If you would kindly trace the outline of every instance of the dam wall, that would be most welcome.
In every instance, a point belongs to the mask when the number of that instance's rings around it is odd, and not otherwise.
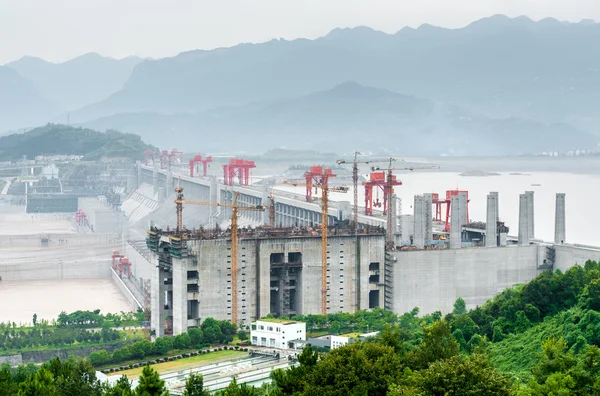
[[[454,301],[461,296],[465,301],[468,309],[481,305],[505,289],[519,283],[525,283],[536,277],[542,269],[546,255],[546,247],[537,245],[521,246],[441,250],[394,252],[392,256],[392,279],[393,299],[392,310],[398,313],[407,312],[418,306],[422,315],[440,310],[443,314],[452,312]]]

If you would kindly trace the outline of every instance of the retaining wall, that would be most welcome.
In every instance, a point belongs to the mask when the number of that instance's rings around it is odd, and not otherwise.
[[[123,296],[127,299],[131,306],[131,310],[135,312],[139,309],[143,308],[142,306],[142,302],[138,301],[134,295],[119,277],[117,273],[111,268],[110,269],[111,276],[113,281],[121,292]]]
[[[503,290],[516,284],[525,283],[537,276],[546,256],[546,247],[532,245],[530,246],[520,246],[424,251],[397,252],[392,255],[396,260],[393,264],[393,310],[398,313],[407,312],[418,306],[422,315],[439,310],[446,313],[453,311],[453,304],[458,297],[462,297],[470,309],[482,304]]]

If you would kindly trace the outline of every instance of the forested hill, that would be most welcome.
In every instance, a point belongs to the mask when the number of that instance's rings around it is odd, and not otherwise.
[[[83,155],[85,160],[96,160],[104,158],[114,158],[119,157],[142,160],[145,150],[150,147],[139,136],[132,134],[126,134],[110,130],[105,132],[101,132],[90,129],[79,128],[58,124],[49,124],[43,127],[36,128],[27,132],[8,135],[0,137],[0,161],[19,160],[25,155],[29,160],[39,155],[57,155],[61,154],[74,155]]]

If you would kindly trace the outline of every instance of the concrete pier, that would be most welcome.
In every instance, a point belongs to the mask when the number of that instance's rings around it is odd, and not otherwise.
[[[557,193],[556,196],[555,222],[555,244],[564,244],[566,240],[566,235],[565,212],[565,193]]]
[[[433,231],[432,208],[432,203],[433,199],[432,197],[432,193],[426,193],[423,195],[424,199],[424,219],[425,223],[424,227],[425,239],[426,242],[433,240]]]
[[[468,213],[467,204],[468,206],[467,193],[465,192],[461,192],[458,194],[459,204],[460,213],[459,217],[454,217],[454,212],[451,211],[453,217],[460,220],[460,226],[466,225],[469,221],[468,217]]]
[[[534,215],[534,192],[532,191],[526,191],[525,194],[527,197],[527,202],[528,224],[528,229],[529,241],[533,240],[535,237],[535,233],[534,228],[535,230]]]
[[[450,239],[450,249],[456,249],[461,248],[462,243],[461,242],[462,221],[461,204],[461,198],[458,196],[453,196],[451,199],[451,216]]]
[[[153,191],[153,195],[156,195],[158,192],[158,182],[159,178],[158,169],[158,164],[156,163],[154,163],[153,168],[152,179]]]
[[[527,194],[519,194],[519,218],[518,241],[519,245],[524,246],[529,245],[530,239],[529,240],[530,234],[529,227],[530,223],[529,214],[529,199]]]
[[[173,175],[172,171],[168,170],[166,176],[166,196],[170,196],[173,192],[175,187],[174,188],[173,179]]]
[[[487,207],[486,230],[486,238],[485,247],[496,247],[498,244],[497,231],[498,211],[498,194],[493,192],[487,195]]]
[[[417,249],[423,249],[425,244],[425,221],[424,217],[425,209],[424,211],[425,200],[423,196],[418,195],[414,197],[414,224],[413,245],[417,247]]]

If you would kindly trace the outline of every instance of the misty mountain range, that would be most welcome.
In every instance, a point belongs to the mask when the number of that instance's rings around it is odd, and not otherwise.
[[[71,122],[95,128],[137,133],[152,144],[163,146],[185,146],[193,150],[261,150],[281,146],[314,149],[320,145],[341,150],[368,149],[406,154],[511,154],[593,147],[599,142],[600,98],[600,24],[590,21],[566,23],[551,19],[535,22],[525,17],[496,16],[479,20],[462,29],[445,29],[425,24],[417,29],[405,28],[392,35],[366,28],[336,29],[319,39],[275,40],[259,44],[245,44],[208,51],[197,50],[158,60],[125,59],[120,61],[89,55],[58,65],[26,58],[5,66],[19,72],[21,80],[20,96],[39,105],[24,118],[11,111],[9,127],[36,125],[27,119],[37,120],[69,110]],[[0,66],[0,102],[5,101],[3,74]],[[0,130],[8,125],[0,119]]]

